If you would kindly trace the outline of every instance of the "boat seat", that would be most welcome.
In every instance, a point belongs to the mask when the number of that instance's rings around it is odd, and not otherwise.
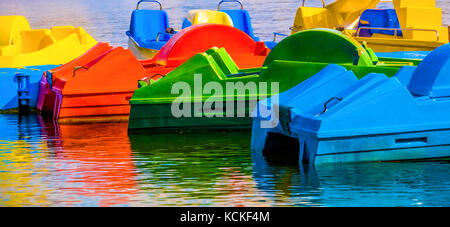
[[[21,32],[22,42],[22,46],[21,53],[25,54],[40,50],[55,43],[56,43],[56,39],[52,36],[51,31],[47,29],[36,29],[32,30],[24,31]]]
[[[369,9],[364,11],[359,20],[358,28],[364,27],[385,28],[391,28],[395,29],[400,28],[400,24],[395,9]],[[369,29],[361,29],[359,36],[362,37],[372,37],[373,34],[395,35],[395,30],[391,30]],[[402,31],[399,30],[397,36],[403,36]]]
[[[151,45],[158,45],[162,46],[170,39],[170,35],[160,35],[159,42],[157,42],[158,34],[167,32],[166,31],[169,27],[169,23],[168,16],[166,12],[162,10],[134,10],[131,17],[130,31],[126,33],[133,38],[141,47],[147,48]]]
[[[16,43],[20,37],[20,32],[22,31],[31,30],[31,29],[25,17],[21,16],[0,16],[0,46],[14,45],[18,44]]]
[[[221,10],[221,12],[223,12],[227,14],[231,17],[234,27],[237,28],[246,33],[256,41],[260,41],[260,39],[254,35],[254,32],[252,27],[251,20],[249,14],[247,10]]]
[[[192,25],[209,23],[216,24],[221,24],[230,26],[234,26],[233,22],[230,16],[226,13],[213,10],[191,10],[186,17],[183,22],[182,29],[186,28],[192,26]]]

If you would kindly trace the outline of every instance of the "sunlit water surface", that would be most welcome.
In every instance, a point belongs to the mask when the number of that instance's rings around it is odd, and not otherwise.
[[[303,169],[293,166],[268,162],[261,157],[250,154],[250,132],[220,132],[146,135],[142,134],[128,135],[126,123],[70,125],[56,125],[36,115],[20,117],[16,115],[0,115],[0,206],[450,206],[450,162],[384,163],[321,166],[315,169]],[[82,26],[99,41],[107,41],[114,45],[127,46],[125,32],[128,28],[130,15],[135,6],[136,0],[62,0],[54,1],[0,0],[0,15],[13,14],[25,15],[33,28],[45,28],[58,25]],[[245,6],[252,16],[255,33],[264,40],[271,40],[273,31],[287,33],[300,0],[271,1],[265,0],[246,0]],[[188,10],[199,8],[215,8],[218,1],[204,0],[162,0],[164,7],[168,11],[172,26],[179,29],[182,19]],[[437,3],[446,12],[450,12],[448,0],[441,0]],[[444,23],[449,23],[449,13],[444,15]],[[311,1],[311,5],[318,5],[317,1]]]

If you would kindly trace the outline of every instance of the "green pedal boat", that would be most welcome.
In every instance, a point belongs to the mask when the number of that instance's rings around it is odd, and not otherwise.
[[[161,79],[157,81],[145,80],[139,81],[139,87],[134,93],[130,101],[131,107],[129,122],[129,130],[133,131],[138,129],[169,130],[213,128],[217,129],[236,128],[251,129],[251,113],[254,109],[258,101],[287,90],[293,87],[319,72],[330,63],[339,64],[353,71],[359,79],[370,73],[383,73],[388,76],[394,76],[401,67],[407,65],[417,65],[421,60],[386,58],[378,58],[370,48],[337,31],[328,29],[313,29],[300,32],[286,38],[275,47],[268,56],[262,68],[239,69],[233,60],[223,48],[213,48],[204,53],[197,54]]]

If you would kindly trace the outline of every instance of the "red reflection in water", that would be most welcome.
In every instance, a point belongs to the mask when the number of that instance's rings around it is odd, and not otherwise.
[[[128,205],[136,194],[138,190],[136,180],[136,168],[132,161],[132,155],[131,148],[127,132],[127,123],[96,123],[73,125],[57,125],[45,122],[41,118],[40,121],[43,125],[44,134],[49,137],[48,146],[56,148],[56,162],[55,166],[56,174],[63,182],[57,188],[62,191],[57,193],[63,198],[57,198],[62,205],[71,206],[77,205],[98,206]]]

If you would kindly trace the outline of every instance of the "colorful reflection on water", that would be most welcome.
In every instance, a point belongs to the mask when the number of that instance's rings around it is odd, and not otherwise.
[[[74,125],[56,125],[37,116],[0,115],[0,193],[0,206],[446,206],[450,205],[450,163],[445,161],[439,162],[383,163],[340,165],[327,165],[314,169],[279,163],[250,152],[250,131],[224,132],[220,131],[174,134],[169,133],[128,135],[126,123],[102,123]]]

